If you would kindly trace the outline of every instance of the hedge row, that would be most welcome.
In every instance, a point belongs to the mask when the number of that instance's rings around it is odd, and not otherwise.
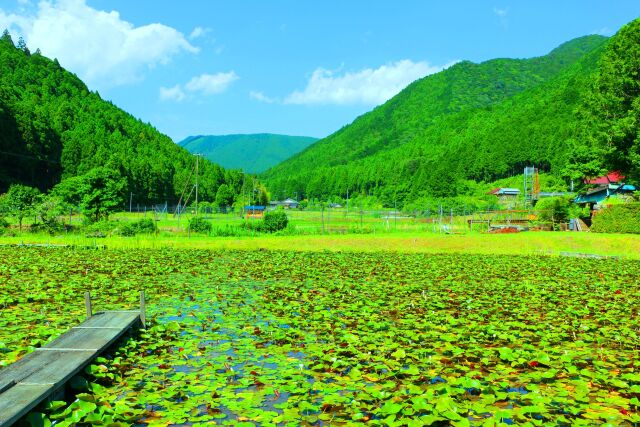
[[[594,215],[591,231],[603,233],[625,233],[640,234],[640,203],[630,203],[628,204],[614,205],[600,211]]]

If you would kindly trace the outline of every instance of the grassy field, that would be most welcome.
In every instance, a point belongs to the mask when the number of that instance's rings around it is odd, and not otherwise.
[[[408,253],[444,253],[546,255],[589,255],[608,256],[632,259],[640,259],[640,236],[566,232],[526,232],[510,234],[496,234],[474,233],[455,235],[416,231],[412,232],[399,231],[394,233],[307,235],[277,236],[265,235],[257,235],[253,237],[208,237],[194,234],[190,237],[183,234],[140,235],[133,237],[124,237],[114,236],[97,239],[74,234],[54,236],[43,234],[24,234],[13,237],[0,237],[0,244],[37,244],[89,246],[105,246],[113,248],[244,249],[250,250],[259,249],[303,251],[342,251],[363,252],[390,251]]]
[[[450,232],[463,233],[468,232],[467,225],[467,220],[487,217],[487,213],[483,215],[451,216],[445,215],[441,218],[436,215],[428,217],[415,217],[391,210],[372,210],[366,211],[352,210],[348,211],[342,208],[322,210],[286,210],[290,224],[301,234],[344,233],[357,232],[363,230],[377,233],[411,231]],[[161,231],[180,234],[185,233],[189,220],[194,217],[190,212],[179,216],[168,213],[156,213],[152,211],[135,213],[121,212],[110,215],[110,220],[123,223],[136,221],[145,218],[154,220]],[[245,219],[238,213],[223,214],[219,213],[200,214],[205,219],[211,223],[213,227],[242,226],[244,222],[261,221],[258,219]],[[60,217],[62,222],[78,227],[83,226],[83,217],[76,214],[70,217]],[[25,228],[32,224],[33,218],[25,217],[23,223]],[[5,218],[16,228],[18,223],[10,217]]]

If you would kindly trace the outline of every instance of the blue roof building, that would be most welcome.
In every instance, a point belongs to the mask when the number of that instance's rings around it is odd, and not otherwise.
[[[612,196],[627,194],[630,194],[636,191],[636,187],[629,184],[608,184],[606,185],[602,185],[590,190],[583,194],[578,195],[574,200],[575,203],[580,204],[598,204]]]

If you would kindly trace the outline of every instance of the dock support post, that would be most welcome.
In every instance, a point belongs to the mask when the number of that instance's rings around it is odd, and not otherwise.
[[[146,308],[145,293],[144,291],[140,291],[140,318],[142,325],[142,327],[146,329]]]
[[[90,292],[85,292],[85,305],[87,317],[88,318],[92,317],[92,308],[91,297]]]

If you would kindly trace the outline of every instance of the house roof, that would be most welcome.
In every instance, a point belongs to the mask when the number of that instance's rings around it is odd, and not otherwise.
[[[264,210],[267,208],[264,206],[254,205],[244,206],[245,211],[246,210]]]
[[[289,198],[285,199],[287,200],[279,201],[277,200],[269,202],[270,205],[286,205],[299,204],[299,202],[293,199]]]
[[[612,171],[607,174],[603,176],[595,178],[587,179],[586,178],[584,182],[587,184],[598,185],[603,185],[613,183],[617,183],[623,180],[626,177],[619,171]]]
[[[516,188],[496,188],[489,192],[489,194],[498,195],[518,195],[520,194],[520,190]]]
[[[568,192],[541,192],[539,193],[538,194],[538,198],[555,197],[571,195],[574,193]]]

